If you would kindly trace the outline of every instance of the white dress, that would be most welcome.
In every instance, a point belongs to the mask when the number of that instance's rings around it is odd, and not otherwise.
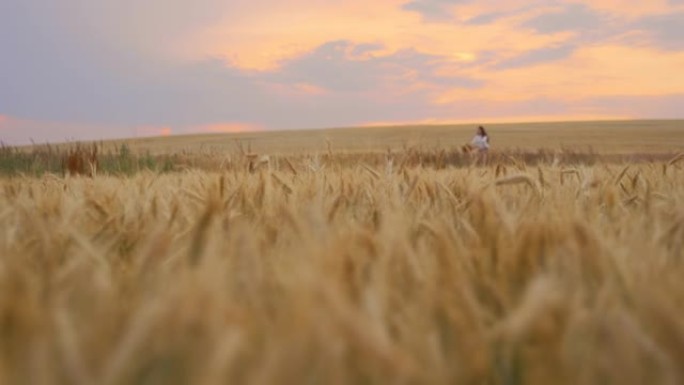
[[[471,144],[479,150],[488,150],[489,148],[489,143],[488,136],[478,134],[472,139]]]

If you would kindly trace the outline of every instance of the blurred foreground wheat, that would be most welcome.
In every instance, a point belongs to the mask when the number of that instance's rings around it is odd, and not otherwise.
[[[141,173],[130,177],[18,177],[0,180],[0,384],[503,384],[680,384],[684,379],[684,175],[677,160],[660,164],[625,165],[510,167],[500,165],[442,169],[357,165],[336,166],[292,160],[276,172],[265,166],[218,172]]]

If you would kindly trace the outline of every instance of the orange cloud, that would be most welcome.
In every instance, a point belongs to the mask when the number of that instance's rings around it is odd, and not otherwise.
[[[509,123],[548,122],[590,121],[609,120],[618,120],[634,118],[635,117],[622,114],[581,113],[583,114],[564,114],[514,115],[499,117],[489,117],[478,119],[471,118],[465,119],[427,119],[396,121],[382,121],[366,122],[359,125],[362,127],[386,127],[406,125],[416,126],[429,125],[452,125],[471,124],[475,125],[480,124]]]
[[[212,55],[224,57],[232,64],[242,69],[265,70],[275,69],[282,61],[308,52],[317,46],[331,40],[347,39],[361,41],[387,41],[400,30],[402,19],[407,20],[413,18],[399,11],[399,7],[403,0],[389,0],[371,2],[355,0],[330,6],[327,2],[295,1],[284,3],[272,3],[267,5],[268,12],[262,7],[244,11],[239,19],[229,16],[226,21],[210,27],[189,38],[185,45],[187,54],[198,56]]]
[[[328,41],[345,40],[357,43],[376,43],[381,46],[372,55],[385,56],[403,49],[412,49],[443,58],[445,67],[473,63],[488,53],[496,52],[501,60],[520,53],[565,44],[578,35],[579,31],[565,31],[554,33],[541,33],[520,26],[526,21],[543,14],[563,10],[563,3],[548,4],[526,0],[482,1],[450,5],[455,22],[443,23],[426,23],[419,14],[402,8],[409,0],[380,0],[372,2],[356,0],[333,4],[323,0],[295,0],[285,3],[255,0],[254,5],[245,5],[240,8],[240,18],[228,15],[222,22],[209,26],[187,38],[181,46],[188,57],[221,57],[234,66],[244,70],[274,71],[287,61],[307,53]],[[684,5],[673,5],[672,0],[657,0],[637,2],[633,0],[567,0],[565,4],[583,4],[595,11],[624,18],[666,13],[675,9],[684,9]],[[499,14],[495,22],[474,25],[467,22],[475,17]]]
[[[401,9],[406,0],[371,2],[355,0],[332,6],[324,2],[317,2],[312,5],[277,7],[266,12],[262,9],[208,28],[192,37],[185,44],[188,55],[202,57],[207,55],[223,57],[234,66],[247,70],[268,71],[277,69],[283,62],[309,52],[328,41],[346,40],[358,43],[378,43],[382,46],[373,55],[386,55],[404,49],[415,49],[427,54],[439,55],[457,63],[473,61],[480,50],[527,50],[565,41],[571,34],[565,33],[542,35],[516,27],[522,19],[532,17],[550,8],[541,6],[487,25],[467,25],[460,23],[424,24],[419,14]],[[486,6],[463,6],[458,8],[457,15],[476,16],[483,13],[499,11],[503,8],[516,9],[507,2],[503,4],[490,4]]]
[[[608,45],[579,48],[569,59],[497,71],[473,70],[472,74],[482,77],[487,84],[483,87],[471,90],[454,89],[443,92],[434,99],[434,104],[447,104],[465,100],[500,101],[529,100],[537,98],[551,98],[568,101],[605,96],[652,96],[684,93],[684,77],[677,75],[684,66],[684,53],[668,53],[649,48]]]
[[[183,28],[178,28],[165,40],[183,59],[203,62],[196,66],[168,61],[166,49],[141,58],[151,62],[134,65],[124,57],[113,65],[125,67],[131,82],[141,81],[140,85],[165,84],[169,87],[155,87],[159,101],[150,108],[129,108],[132,122],[157,117],[159,104],[173,106],[188,104],[188,111],[163,117],[174,127],[92,127],[98,119],[112,115],[108,107],[80,116],[89,124],[43,123],[37,125],[0,115],[3,138],[28,134],[15,127],[31,127],[46,138],[120,136],[155,136],[186,132],[248,132],[262,129],[258,126],[233,121],[242,120],[261,122],[268,127],[319,126],[370,120],[453,116],[477,116],[478,111],[519,119],[562,119],[603,117],[604,108],[580,102],[617,97],[636,99],[684,95],[684,49],[678,34],[684,2],[673,0],[555,0],[492,0],[470,1],[432,0],[351,0],[340,2],[325,0],[240,0],[217,3],[213,0],[191,7],[199,14],[209,13]],[[176,25],[161,20],[185,20],[190,9],[181,4],[167,6],[161,16],[177,15],[169,19],[156,19],[148,32],[145,21],[158,7],[148,4],[146,16],[139,14],[132,30],[117,39],[112,52],[139,52],[136,35],[158,37],[163,25]],[[36,108],[36,118],[71,116],[45,96],[46,106],[36,107],[29,100],[21,109]],[[527,116],[542,113],[537,107],[543,104],[559,115]],[[217,122],[209,125],[187,126],[188,119]],[[216,67],[216,57],[232,68],[223,71]],[[635,107],[635,114],[648,112],[645,104]],[[675,106],[662,115],[682,115]],[[479,111],[453,106],[483,106]],[[439,123],[443,120],[419,120],[421,123]],[[57,70],[55,78],[69,78]]]

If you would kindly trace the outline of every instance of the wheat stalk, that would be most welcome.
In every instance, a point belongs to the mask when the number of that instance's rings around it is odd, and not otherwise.
[[[669,166],[674,166],[684,159],[684,153],[679,153],[679,154],[672,158],[667,164]]]
[[[536,193],[540,194],[541,190],[539,186],[535,180],[530,176],[526,174],[518,174],[498,179],[493,183],[497,186],[509,186],[513,185],[524,184],[528,186],[533,189]]]

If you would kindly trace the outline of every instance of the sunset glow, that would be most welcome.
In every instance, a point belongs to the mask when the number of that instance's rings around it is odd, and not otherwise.
[[[168,136],[172,135],[173,131],[171,127],[156,127],[144,126],[142,127],[138,127],[135,129],[136,137],[145,137],[164,136]]]
[[[98,138],[191,133],[365,125],[369,122],[448,122],[634,118],[683,118],[684,88],[684,1],[675,0],[565,0],[543,1],[517,0],[405,0],[351,1],[295,0],[281,3],[273,0],[235,1],[201,0],[185,3],[150,0],[142,4],[133,0],[105,0],[89,6],[79,0],[64,0],[56,14],[40,0],[10,0],[9,12],[0,13],[0,71],[9,75],[0,80],[0,118],[6,141],[61,140],[65,137]]]

